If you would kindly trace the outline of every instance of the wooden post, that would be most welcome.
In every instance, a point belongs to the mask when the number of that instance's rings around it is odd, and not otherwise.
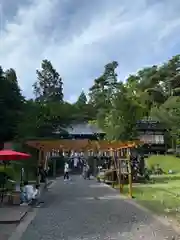
[[[117,159],[118,173],[119,186],[119,190],[121,194],[123,190],[122,186],[121,177],[121,157],[120,152],[121,151],[117,150]]]
[[[48,162],[47,150],[45,150],[44,153],[44,157],[45,161],[44,168],[47,169],[47,164],[48,166],[47,162]]]
[[[56,177],[56,159],[53,159],[53,177]],[[53,148],[53,157],[55,157],[55,150]]]
[[[40,183],[40,179],[39,168],[40,163],[41,165],[42,157],[42,152],[41,148],[39,148],[38,159],[37,173],[37,179],[36,179],[38,186]]]
[[[44,170],[45,168],[45,156],[44,149],[42,149],[41,152],[41,160],[43,167]]]
[[[96,177],[96,170],[97,160],[95,155],[94,160],[94,177]]]
[[[112,186],[114,189],[114,178],[113,180],[115,172],[116,171],[115,166],[115,162],[113,161],[115,161],[113,153],[113,149],[110,149],[110,156],[112,159],[112,164],[113,162],[112,168],[112,172],[111,176]]]
[[[128,167],[128,171],[129,185],[129,197],[132,198],[133,197],[132,194],[132,176],[131,167],[130,152],[128,148],[127,150],[128,154],[127,155]]]
[[[42,164],[41,163],[41,156],[42,152],[40,147],[38,155],[38,165]]]
[[[56,177],[56,160],[57,159],[53,160],[53,177]]]
[[[94,167],[93,172],[94,177],[96,177],[97,171],[96,172],[97,165],[97,161],[98,151],[96,147],[93,151],[93,169]]]

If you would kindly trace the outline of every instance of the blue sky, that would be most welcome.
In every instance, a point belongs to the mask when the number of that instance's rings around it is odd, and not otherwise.
[[[161,63],[165,61],[173,55],[180,53],[180,0],[138,0],[134,1],[130,0],[36,0],[0,0],[1,8],[0,55],[0,63],[5,69],[11,67],[16,70],[23,93],[28,97],[32,97],[32,85],[36,79],[36,69],[40,67],[41,60],[46,58],[52,61],[53,65],[59,72],[63,78],[65,98],[70,101],[75,101],[82,89],[86,91],[91,85],[94,79],[100,75],[103,71],[104,65],[111,61],[115,60],[119,62],[118,75],[119,73],[119,79],[124,80],[126,76],[137,71],[141,68],[149,65]]]

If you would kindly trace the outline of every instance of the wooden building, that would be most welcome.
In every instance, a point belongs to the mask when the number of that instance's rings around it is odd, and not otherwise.
[[[145,142],[142,148],[143,153],[147,154],[152,153],[160,153],[160,154],[164,153],[166,148],[165,143],[165,134],[166,130],[162,125],[160,122],[150,119],[146,119],[142,120],[139,120],[137,123],[138,138],[141,142]],[[105,134],[102,130],[95,126],[87,123],[79,123],[77,124],[73,124],[69,127],[65,129],[67,133],[68,134],[63,135],[59,135],[62,137],[60,138],[71,139],[86,139],[93,140],[104,139],[105,135]],[[56,134],[56,136],[60,134],[61,133],[57,131],[53,134]]]
[[[137,122],[137,127],[139,139],[140,141],[144,142],[144,144],[142,148],[142,150],[145,154],[154,153],[158,153],[162,154],[166,151],[165,136],[166,129],[163,126],[159,121],[157,121],[150,119],[145,119]]]

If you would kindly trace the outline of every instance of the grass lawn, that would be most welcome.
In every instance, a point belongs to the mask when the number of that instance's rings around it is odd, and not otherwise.
[[[146,164],[148,168],[152,168],[152,166],[154,166],[158,164],[162,168],[164,172],[168,173],[168,170],[172,170],[176,173],[179,173],[180,175],[180,158],[175,157],[171,155],[153,155],[146,159]]]
[[[141,184],[133,184],[133,195],[138,203],[147,208],[153,211],[157,214],[162,216],[166,216],[170,218],[176,219],[180,224],[180,159],[172,156],[162,156],[152,156],[146,160],[147,167],[151,167],[153,165],[159,164],[162,169],[166,172],[171,169],[177,173],[170,175],[166,174],[158,176],[151,176],[155,183]],[[128,187],[126,184],[124,187],[124,194],[127,195],[128,193]]]

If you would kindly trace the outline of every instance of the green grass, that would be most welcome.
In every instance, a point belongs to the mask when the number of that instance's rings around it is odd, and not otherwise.
[[[152,168],[152,166],[154,166],[158,164],[159,164],[160,168],[162,168],[163,171],[167,173],[168,173],[168,170],[172,170],[177,173],[180,173],[180,158],[174,157],[176,156],[168,155],[153,155],[146,159],[146,164],[148,168]]]
[[[175,219],[180,223],[180,159],[170,155],[162,156],[163,155],[155,156],[157,155],[149,157],[146,161],[146,164],[148,168],[158,164],[162,168],[164,172],[168,173],[168,170],[172,170],[177,174],[165,174],[157,176],[151,176],[154,183],[142,184],[133,184],[133,196],[138,203],[143,206],[153,211],[157,214],[161,216],[166,216],[170,218]],[[124,185],[124,194],[127,195],[128,193],[128,185]]]
[[[180,186],[175,188],[174,184],[162,187],[159,185],[153,184],[152,186],[148,186],[140,184],[141,185],[134,186],[133,189],[133,196],[138,203],[143,206],[149,209],[159,215],[162,216],[172,217],[177,219],[179,223],[180,221],[180,206],[179,204],[180,200],[180,195],[176,194],[180,192]],[[124,186],[124,194],[128,194],[128,186]]]

